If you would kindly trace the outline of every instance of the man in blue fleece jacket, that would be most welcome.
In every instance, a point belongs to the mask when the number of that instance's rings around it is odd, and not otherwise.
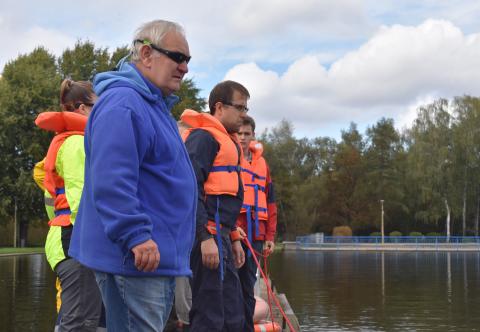
[[[131,64],[122,59],[117,71],[98,74],[94,81],[94,90],[99,97],[91,114],[85,133],[85,183],[69,253],[81,263],[94,270],[106,309],[108,329],[114,331],[162,331],[171,308],[175,286],[175,276],[190,275],[189,260],[195,233],[195,221],[197,194],[195,175],[175,122],[170,113],[171,108],[178,99],[172,93],[180,89],[181,80],[188,71],[189,48],[182,28],[176,23],[164,21],[154,21],[145,24],[137,30],[132,46]]]

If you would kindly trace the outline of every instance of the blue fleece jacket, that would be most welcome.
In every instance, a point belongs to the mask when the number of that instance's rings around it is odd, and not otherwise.
[[[69,254],[85,265],[95,270],[121,275],[138,276],[167,276],[190,275],[189,260],[194,237],[197,194],[195,175],[187,153],[170,110],[178,98],[172,95],[163,98],[161,91],[141,75],[134,65],[122,62],[118,71],[98,74],[94,81],[94,89],[99,97],[90,116],[85,133],[85,184],[70,247]],[[149,239],[155,240],[160,252],[160,264],[156,271],[148,273],[138,271],[134,265],[133,247]]]

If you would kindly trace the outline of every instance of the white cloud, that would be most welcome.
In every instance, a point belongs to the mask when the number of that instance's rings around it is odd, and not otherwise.
[[[75,39],[71,38],[62,32],[51,29],[47,29],[40,26],[34,25],[24,29],[19,24],[9,17],[4,16],[0,16],[0,39],[5,47],[0,48],[0,69],[10,60],[14,59],[21,54],[25,54],[31,52],[38,46],[42,46],[51,52],[56,55],[60,54],[65,48],[71,46],[75,43]]]
[[[59,37],[56,43],[41,31],[34,38],[36,42],[55,50],[65,37],[72,41],[62,47],[72,47],[77,39],[88,39],[103,47],[113,48],[120,45],[128,44],[135,28],[143,22],[160,18],[176,21],[184,25],[194,58],[191,66],[211,67],[212,70],[225,72],[224,63],[258,61],[265,63],[288,63],[302,54],[309,53],[335,54],[335,50],[314,50],[313,44],[329,42],[344,43],[351,38],[365,37],[372,27],[368,22],[365,6],[355,0],[338,0],[333,3],[327,0],[288,0],[284,1],[268,0],[263,1],[241,0],[236,2],[206,1],[201,2],[189,0],[179,3],[175,2],[143,1],[139,4],[133,0],[116,0],[69,2],[57,0],[46,0],[40,3],[23,0],[5,0],[0,3],[0,22],[7,20],[7,24],[1,23],[0,37],[4,40],[8,40],[10,36],[16,40],[22,40],[28,31],[43,30]],[[0,70],[5,62],[15,57],[17,53],[25,53],[31,51],[31,46],[21,42],[14,44],[16,52],[0,51]]]
[[[440,97],[447,98],[463,94],[480,95],[480,34],[464,35],[460,29],[448,21],[438,20],[428,20],[417,26],[408,26],[396,25],[389,27],[384,26],[365,43],[356,50],[350,52],[333,63],[329,69],[325,68],[315,56],[305,56],[292,63],[286,72],[279,76],[262,70],[254,64],[236,66],[227,73],[226,78],[243,80],[252,91],[256,91],[251,100],[252,115],[261,119],[261,125],[272,126],[283,118],[290,119],[300,131],[310,136],[319,135],[331,125],[342,124],[345,129],[350,121],[373,124],[382,116],[395,118],[400,125],[407,124],[412,118],[412,105]]]
[[[419,100],[463,94],[479,94],[479,76],[480,3],[471,0],[447,1],[428,0],[420,2],[412,0],[399,1],[315,0],[241,0],[234,2],[224,2],[215,0],[174,2],[119,0],[68,2],[57,0],[47,0],[40,2],[21,0],[3,0],[0,4],[0,38],[5,46],[0,49],[0,70],[7,61],[32,50],[36,45],[42,45],[58,56],[66,47],[73,47],[77,39],[89,39],[99,46],[113,48],[128,43],[140,23],[159,18],[177,21],[185,26],[193,57],[190,73],[206,95],[216,82],[224,77],[237,79],[250,88],[252,115],[259,119],[259,125],[272,126],[283,118],[291,119],[299,132],[309,136],[329,134],[336,135],[352,121],[370,125],[382,116],[392,117],[401,122],[407,109]]]
[[[329,31],[336,31],[336,37],[343,34],[350,35],[359,33],[354,27],[364,26],[366,21],[365,9],[363,5],[357,1],[349,0],[338,0],[333,3],[327,0],[317,1],[319,0],[288,1],[266,0],[262,1],[250,0],[240,1],[236,10],[231,12],[232,22],[237,34],[243,34],[248,37],[259,34],[268,35],[274,35],[304,32],[303,35],[298,33],[297,38],[303,39]]]

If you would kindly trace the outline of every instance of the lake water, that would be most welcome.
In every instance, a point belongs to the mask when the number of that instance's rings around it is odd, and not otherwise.
[[[53,327],[56,317],[55,297],[56,292],[55,287],[55,275],[51,269],[43,255],[26,255],[24,256],[16,256],[0,257],[0,331],[53,331]]]
[[[283,252],[272,257],[270,265],[271,274],[279,291],[286,293],[289,301],[299,320],[303,331],[469,331],[480,330],[480,253],[476,252],[338,252],[297,252]]]
[[[300,322],[303,331],[471,331],[480,330],[480,252],[387,252],[290,252],[276,253],[269,259],[269,270],[279,292],[285,293]],[[55,318],[55,275],[50,269],[43,254],[11,257],[0,257],[0,331],[52,331]]]

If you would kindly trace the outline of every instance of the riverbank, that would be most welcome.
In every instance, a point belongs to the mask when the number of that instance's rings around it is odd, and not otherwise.
[[[27,255],[36,254],[44,254],[44,251],[45,252],[43,247],[35,247],[19,248],[7,247],[3,247],[1,248],[0,249],[0,257],[5,256]]]
[[[480,251],[480,245],[477,243],[344,243],[340,242],[336,243],[299,243],[291,241],[292,242],[283,242],[283,250],[323,251],[445,251],[449,252],[454,251]]]

